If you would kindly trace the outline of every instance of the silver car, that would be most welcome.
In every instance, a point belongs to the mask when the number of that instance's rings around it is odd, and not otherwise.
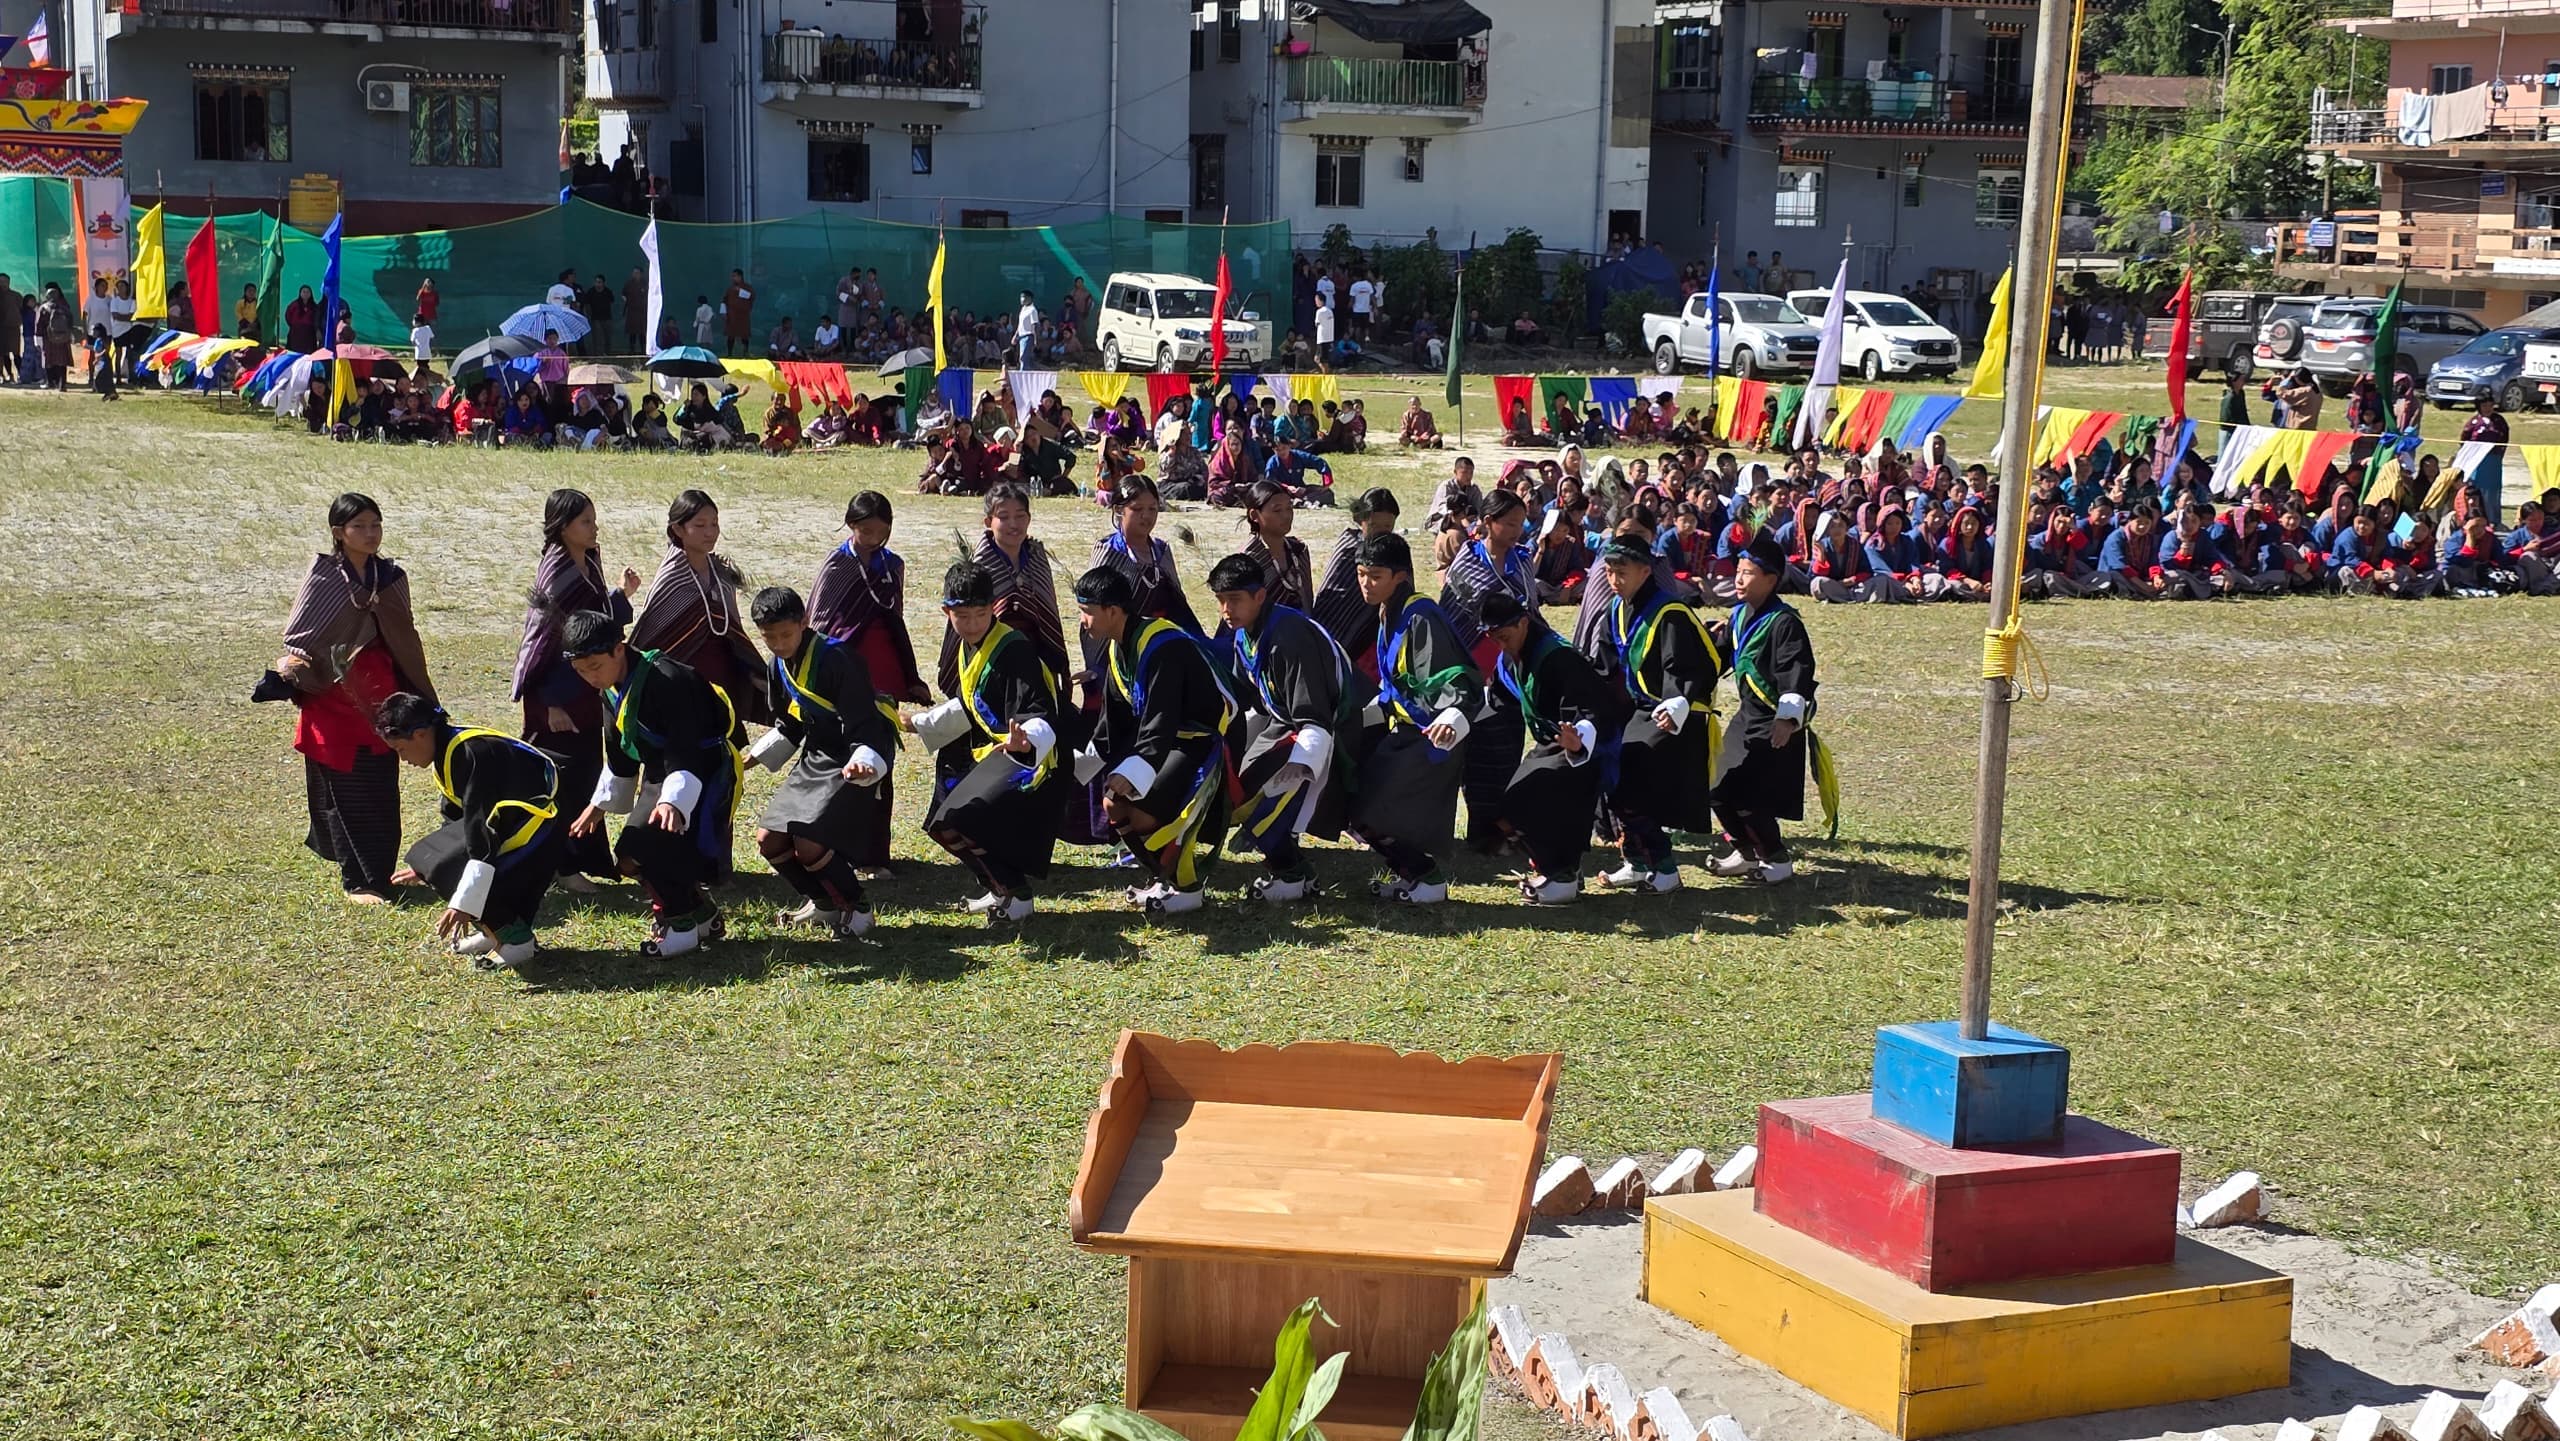
[[[2309,370],[2323,391],[2333,398],[2347,395],[2356,380],[2372,369],[2377,324],[2385,300],[2371,297],[2338,297],[2323,302],[2304,330],[2298,364]],[[2436,362],[2462,349],[2485,331],[2483,326],[2467,314],[2447,307],[2402,304],[2399,314],[2394,369],[2423,380]]]

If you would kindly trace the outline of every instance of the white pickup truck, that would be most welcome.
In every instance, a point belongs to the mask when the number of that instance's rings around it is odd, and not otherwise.
[[[1677,374],[1683,365],[1703,367],[1710,364],[1711,333],[1720,328],[1715,340],[1722,350],[1713,360],[1716,371],[1742,377],[1781,372],[1810,372],[1819,348],[1819,333],[1785,300],[1765,294],[1731,293],[1720,296],[1720,327],[1710,327],[1707,294],[1691,294],[1678,315],[1645,314],[1643,335],[1657,375]]]

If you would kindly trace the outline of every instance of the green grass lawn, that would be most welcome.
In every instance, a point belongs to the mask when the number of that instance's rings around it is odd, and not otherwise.
[[[698,483],[722,502],[729,553],[758,581],[808,582],[852,489],[892,489],[921,621],[975,503],[912,498],[910,457],[624,458],[331,446],[234,410],[156,396],[118,406],[0,393],[11,561],[0,577],[0,1369],[0,1435],[929,1437],[953,1410],[1048,1417],[1118,1389],[1123,1267],[1066,1244],[1065,1194],[1113,1035],[1127,1025],[1233,1043],[1333,1036],[1460,1054],[1555,1049],[1567,1057],[1552,1145],[1590,1157],[1742,1143],[1759,1100],[1861,1087],[1875,1025],[1953,1012],[1976,747],[1980,612],[1952,607],[1814,610],[1827,732],[1844,765],[1846,824],[1781,892],[1702,883],[1676,896],[1528,913],[1487,867],[1464,871],[1451,905],[1414,915],[1341,898],[1285,913],[1248,908],[1233,864],[1204,916],[1155,925],[1102,901],[1125,874],[1077,864],[1020,940],[953,914],[961,879],[917,831],[924,762],[900,759],[903,874],[882,886],[876,946],[776,937],[763,919],[785,894],[748,864],[732,940],[669,963],[635,958],[643,921],[628,889],[549,908],[546,959],[528,978],[475,976],[430,944],[431,908],[355,912],[303,849],[301,783],[281,710],[246,704],[339,489],[381,499],[447,701],[462,718],[513,728],[507,688],[545,491],[573,482],[599,498],[609,564],[653,565],[666,499]],[[2549,775],[2559,607],[2531,602],[2303,601],[2166,606],[2091,603],[2031,610],[2053,689],[2018,715],[1996,1014],[2074,1048],[2078,1108],[2187,1150],[2190,1178],[2261,1169],[2295,1225],[2439,1260],[2471,1283],[2512,1289],[2560,1271],[2560,1190],[2550,1183],[2549,1061],[2560,1041]],[[2068,372],[2054,399],[2140,409],[2158,372]],[[1103,522],[1089,503],[1046,502],[1035,521],[1071,575]],[[1388,484],[1418,502],[1440,461],[1347,460],[1345,485]],[[1192,514],[1180,560],[1192,585],[1236,541],[1232,518]],[[1362,386],[1378,425],[1437,378]],[[1963,412],[1957,448],[1977,455],[1996,419],[1984,403]],[[1357,855],[1319,858],[1339,896],[1367,874]],[[431,816],[431,786],[408,777],[411,830]]]

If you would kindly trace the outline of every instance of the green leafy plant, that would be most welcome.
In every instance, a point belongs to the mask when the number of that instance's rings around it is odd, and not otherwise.
[[[1317,1298],[1309,1298],[1294,1310],[1275,1338],[1273,1368],[1237,1434],[1237,1441],[1323,1441],[1315,1422],[1336,1391],[1349,1353],[1339,1352],[1318,1363],[1312,1361],[1310,1331],[1319,1315],[1332,1325]],[[1098,1402],[1080,1409],[1059,1422],[1056,1441],[1183,1441],[1179,1434],[1125,1406]],[[1016,1421],[989,1421],[950,1417],[953,1427],[982,1441],[1051,1441],[1030,1425]],[[1483,1339],[1479,1335],[1477,1362],[1481,1368]],[[1481,1330],[1481,1313],[1475,1319]]]
[[[1568,256],[1559,263],[1554,278],[1551,323],[1558,336],[1569,337],[1584,334],[1587,330],[1588,267],[1577,257]]]
[[[1482,1394],[1487,1372],[1488,1333],[1485,1292],[1480,1291],[1471,1312],[1453,1333],[1447,1346],[1433,1358],[1424,1376],[1421,1395],[1404,1441],[1476,1441],[1482,1410]]]
[[[1352,236],[1347,224],[1337,223],[1326,228],[1318,246],[1316,261],[1324,271],[1348,270],[1362,255]]]

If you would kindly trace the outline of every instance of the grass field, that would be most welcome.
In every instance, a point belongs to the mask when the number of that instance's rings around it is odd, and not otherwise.
[[[639,961],[640,908],[626,889],[551,907],[547,959],[524,978],[474,976],[429,944],[432,909],[350,910],[308,853],[285,715],[246,703],[337,490],[379,497],[449,706],[500,727],[544,492],[574,482],[601,502],[608,563],[651,566],[668,496],[699,483],[722,502],[729,551],[756,580],[807,583],[854,488],[896,491],[920,618],[975,504],[912,498],[908,457],[618,458],[335,446],[205,403],[2,395],[10,563],[0,575],[0,1269],[0,1433],[12,1436],[931,1436],[953,1410],[1046,1417],[1117,1390],[1122,1266],[1066,1245],[1064,1197],[1111,1038],[1125,1025],[1236,1042],[1334,1036],[1459,1053],[1555,1049],[1567,1056],[1552,1145],[1591,1157],[1743,1142],[1758,1100],[1860,1087],[1874,1025],[1953,1011],[1974,767],[1980,613],[1951,607],[1813,611],[1828,734],[1844,765],[1846,824],[1782,892],[1700,883],[1673,897],[1530,914],[1480,865],[1440,910],[1407,915],[1340,898],[1282,915],[1245,906],[1235,865],[1204,916],[1154,925],[1102,902],[1123,874],[1079,865],[1019,941],[946,910],[961,885],[917,830],[922,760],[900,760],[903,874],[881,886],[878,944],[850,949],[770,932],[779,886],[749,878],[731,941],[669,963]],[[2190,1177],[2263,1170],[2292,1224],[2434,1259],[2476,1285],[2512,1289],[2560,1271],[2560,1190],[2550,1183],[2549,1059],[2560,1045],[2549,760],[2560,608],[2517,601],[2043,606],[2029,615],[2053,688],[2018,716],[1996,1013],[2074,1048],[2077,1107],[2186,1149]],[[2157,374],[2066,372],[2054,398],[2140,409]],[[1103,522],[1090,504],[1048,502],[1035,523],[1071,573]],[[1439,462],[1350,459],[1342,479],[1422,496]],[[1190,582],[1234,544],[1226,517],[1186,516]],[[1377,424],[1437,379],[1363,387]],[[1980,453],[1994,409],[1968,406],[1957,449]],[[1338,894],[1367,874],[1356,855],[1320,857]],[[429,785],[408,777],[411,830],[431,815]]]

